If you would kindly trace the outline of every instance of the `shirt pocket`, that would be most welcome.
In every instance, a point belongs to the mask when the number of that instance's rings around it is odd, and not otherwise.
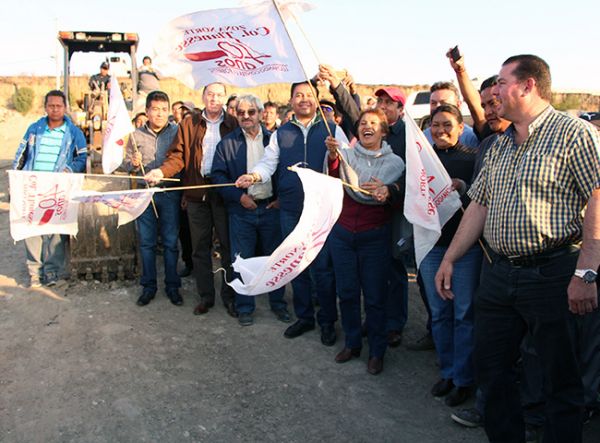
[[[527,187],[554,187],[559,183],[558,176],[558,159],[553,154],[539,153],[529,153],[524,155],[518,174],[518,182]]]

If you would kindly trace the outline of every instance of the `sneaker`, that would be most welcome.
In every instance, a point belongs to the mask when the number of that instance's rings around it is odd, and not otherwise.
[[[35,275],[34,275],[30,277],[30,288],[41,288],[42,286],[39,276]]]
[[[47,287],[51,287],[56,286],[58,280],[56,276],[52,275],[53,276],[47,276],[46,279],[45,284]]]
[[[466,427],[473,428],[479,427],[483,426],[483,416],[478,412],[476,408],[469,408],[467,409],[461,409],[451,414],[452,420]]]
[[[136,302],[138,306],[144,306],[150,303],[150,302],[155,296],[155,291],[144,289],[142,293]]]
[[[406,349],[413,351],[422,351],[435,350],[435,345],[431,334],[427,334],[422,337],[415,342],[406,344]]]
[[[254,321],[251,313],[240,313],[238,319],[239,324],[242,326],[248,326],[252,325]]]

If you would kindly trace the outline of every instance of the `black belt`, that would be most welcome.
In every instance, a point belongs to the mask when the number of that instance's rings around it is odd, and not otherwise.
[[[580,248],[579,245],[574,244],[570,244],[536,254],[527,256],[507,256],[498,254],[493,251],[491,252],[494,257],[494,261],[501,261],[508,262],[513,267],[517,268],[534,267],[543,265],[548,263],[552,260],[566,255],[578,252]]]
[[[270,204],[273,200],[272,196],[267,198],[263,199],[254,199],[254,202],[258,205],[265,203],[266,204]]]

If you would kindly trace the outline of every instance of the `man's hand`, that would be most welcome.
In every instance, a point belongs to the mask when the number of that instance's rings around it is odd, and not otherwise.
[[[332,160],[336,159],[338,155],[338,151],[340,144],[335,138],[331,136],[327,136],[325,140],[325,144],[328,150],[329,158]]]
[[[321,64],[319,67],[319,71],[318,76],[321,80],[329,82],[331,87],[334,89],[338,87],[340,83],[340,79],[337,76],[335,71],[332,66]]]
[[[139,168],[141,164],[142,160],[142,154],[138,151],[136,151],[133,155],[131,159],[132,166],[136,168]]]
[[[266,206],[266,209],[272,209],[270,208],[279,209],[279,199],[276,199],[270,203]]]
[[[246,189],[250,187],[252,185],[257,181],[255,175],[251,174],[243,174],[236,180],[235,185],[236,187]]]
[[[575,314],[584,315],[593,311],[598,308],[598,300],[597,287],[595,283],[591,284],[587,284],[580,278],[573,276],[568,287],[568,302],[570,311]]]
[[[144,179],[152,186],[153,186],[161,181],[164,176],[163,172],[159,168],[149,171],[144,177]]]
[[[455,297],[451,289],[451,283],[453,271],[453,263],[443,259],[437,272],[434,279],[437,292],[443,300],[451,300]]]
[[[246,209],[250,210],[254,210],[258,207],[257,206],[255,202],[248,194],[244,193],[240,198],[240,204]]]

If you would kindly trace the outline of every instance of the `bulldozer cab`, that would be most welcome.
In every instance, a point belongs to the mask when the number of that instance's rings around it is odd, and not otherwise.
[[[69,31],[60,31],[58,38],[64,50],[64,78],[63,89],[68,101],[68,107],[71,118],[83,131],[88,141],[87,173],[102,173],[101,156],[103,135],[107,124],[108,104],[108,91],[103,88],[93,91],[88,86],[88,80],[76,90],[71,90],[70,73],[70,61],[75,52],[91,52],[106,53],[105,61],[112,65],[111,73],[118,77],[119,84],[110,87],[121,87],[126,104],[131,111],[137,97],[137,86],[138,76],[136,62],[136,52],[139,39],[137,33]],[[70,266],[72,278],[95,279],[105,281],[135,278],[138,272],[137,238],[133,222],[118,228],[118,216],[116,211],[99,204],[80,204],[78,219],[79,229],[78,237],[70,239]],[[131,185],[127,179],[115,179],[113,175],[105,177],[85,177],[84,190],[111,191],[129,189]],[[131,61],[130,69],[126,68],[125,57],[112,56],[107,53],[127,53]]]
[[[89,53],[94,52],[112,54],[103,60],[110,64],[111,73],[117,77],[124,96],[127,107],[131,111],[137,98],[137,88],[138,76],[136,60],[136,53],[139,40],[137,33],[108,32],[69,31],[59,31],[58,38],[64,50],[64,70],[63,90],[67,98],[69,110],[72,119],[82,130],[88,139],[90,161],[88,173],[98,169],[103,135],[106,124],[108,108],[108,91],[103,89],[92,91],[86,82],[83,88],[76,89],[72,87],[70,80],[70,63],[74,53],[82,52]],[[130,56],[130,67],[126,64],[125,56],[111,55],[115,53],[124,53]]]

